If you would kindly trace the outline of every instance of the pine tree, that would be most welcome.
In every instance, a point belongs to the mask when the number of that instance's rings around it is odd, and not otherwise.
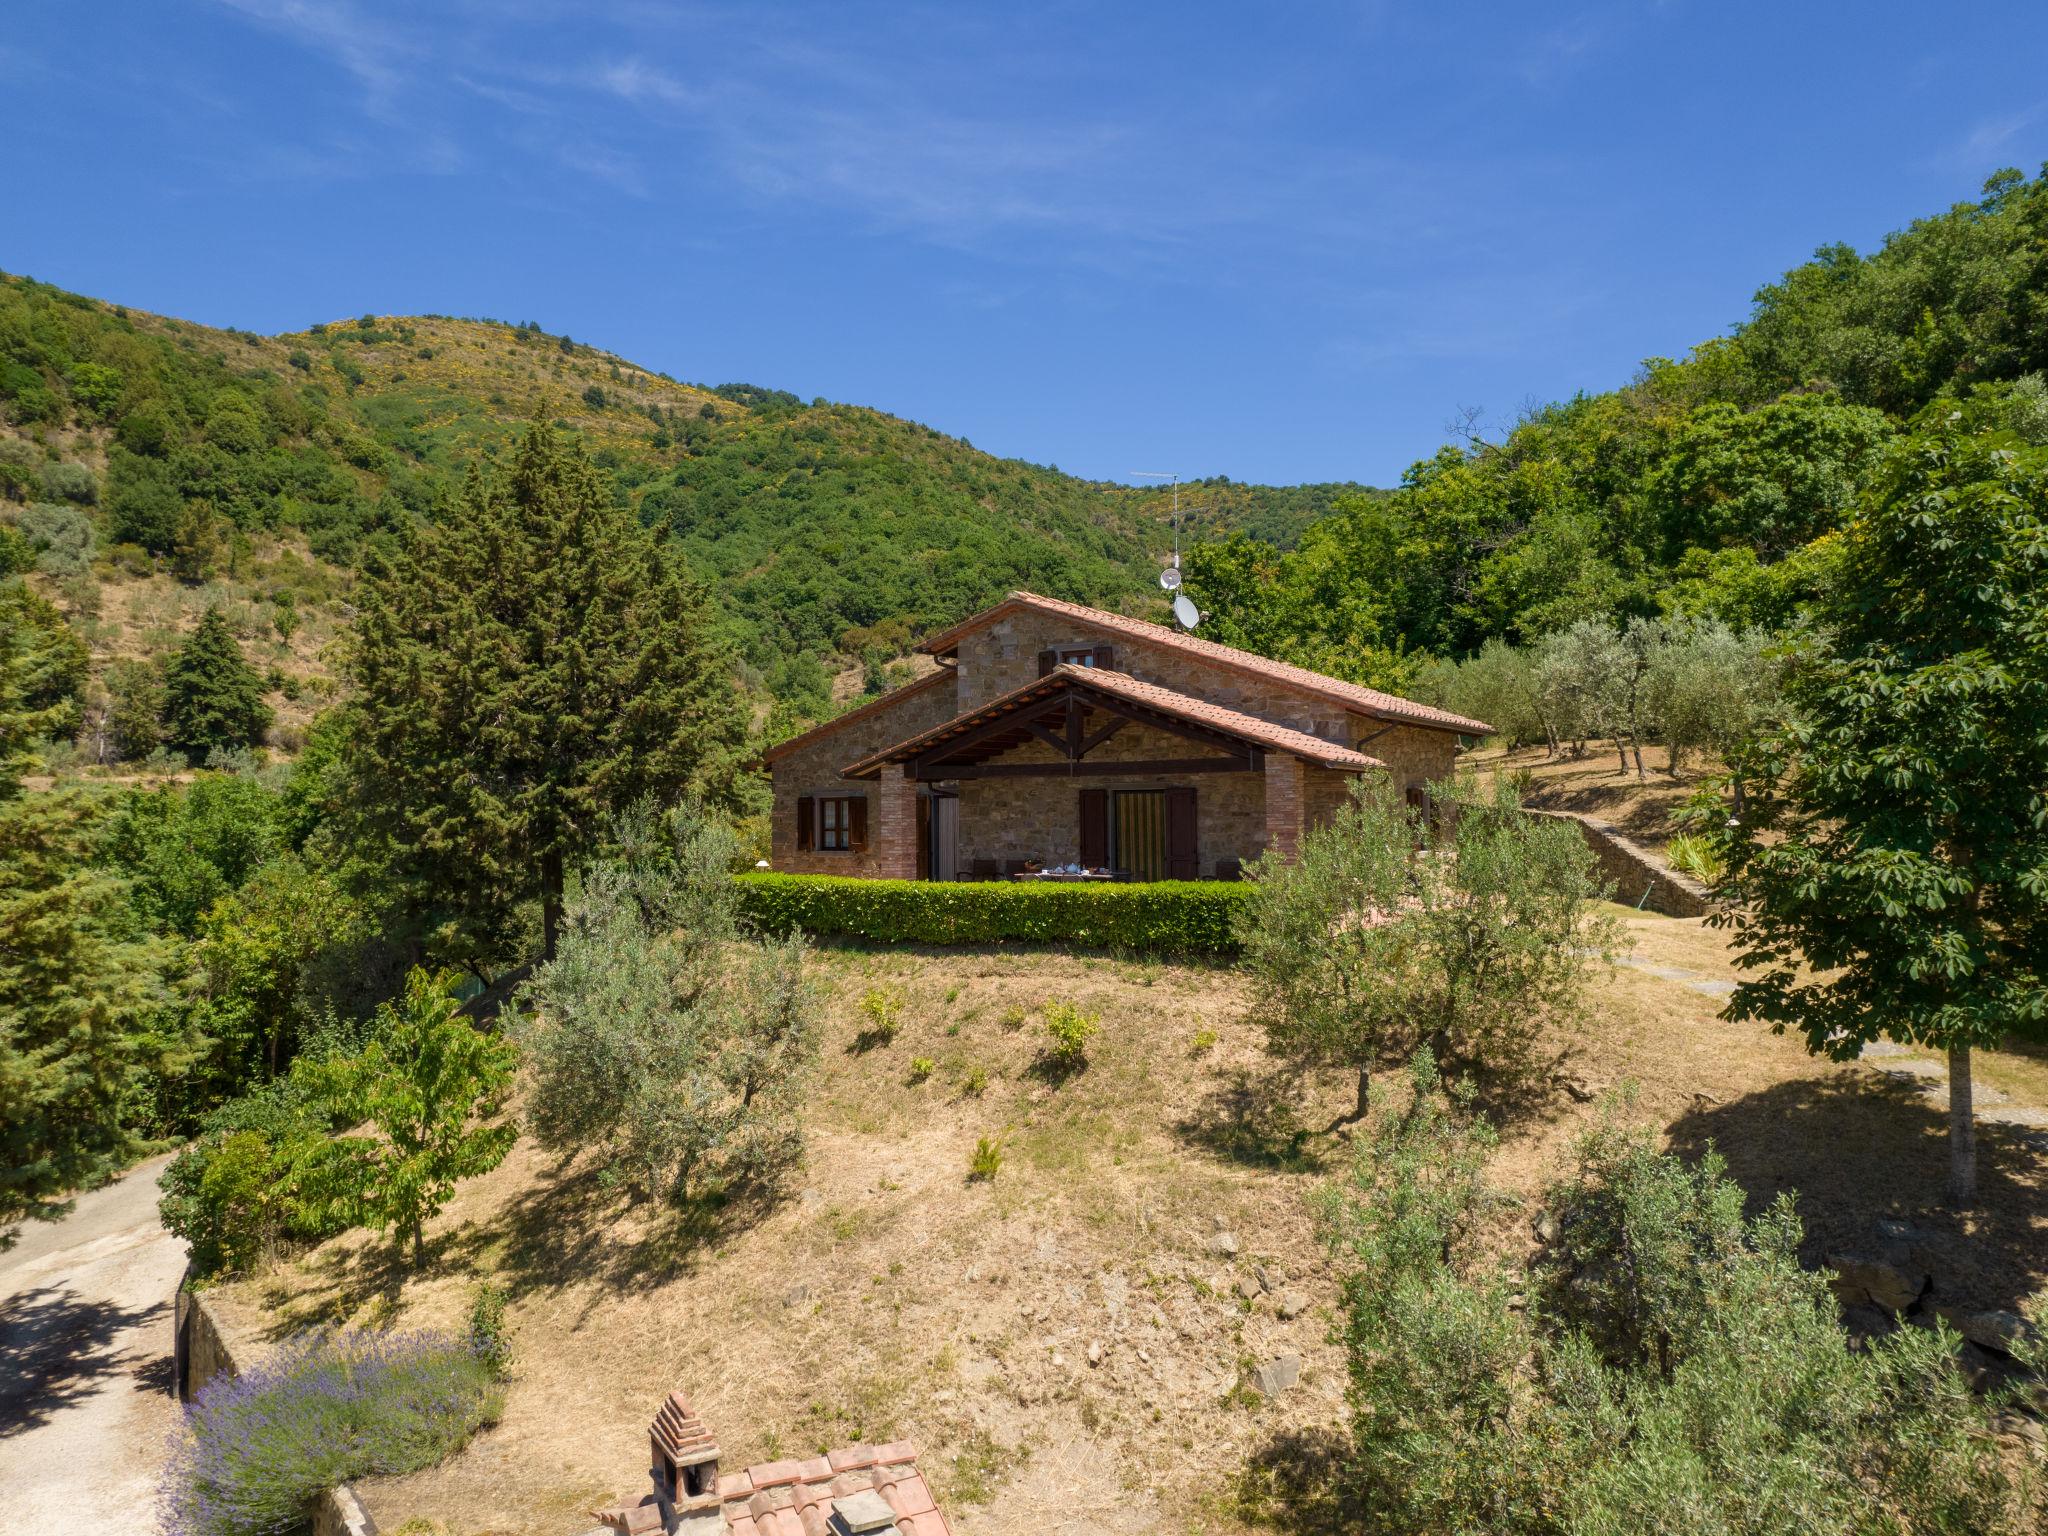
[[[66,1193],[111,1171],[135,1149],[135,1137],[120,1121],[124,1098],[146,1069],[171,1066],[148,1032],[161,990],[156,949],[128,935],[128,911],[123,884],[90,865],[95,830],[91,804],[70,793],[25,794],[22,776],[33,760],[33,744],[62,720],[62,704],[37,708],[28,702],[47,690],[47,658],[15,611],[0,605],[0,1247],[21,1218],[60,1214]]]
[[[220,607],[210,605],[197,628],[167,665],[165,676],[164,734],[169,745],[201,761],[214,748],[246,748],[258,744],[271,722],[271,711],[264,701],[262,680],[246,661]]]
[[[553,956],[567,872],[588,854],[607,818],[643,799],[699,795],[728,804],[736,792],[746,721],[730,655],[713,634],[701,590],[623,505],[580,446],[539,421],[528,430],[509,472],[487,478],[473,467],[460,498],[433,523],[403,531],[392,553],[371,558],[360,591],[360,618],[347,666],[355,690],[347,749],[358,835],[411,887],[450,957],[474,963],[504,947],[519,902],[541,901],[545,952]]]

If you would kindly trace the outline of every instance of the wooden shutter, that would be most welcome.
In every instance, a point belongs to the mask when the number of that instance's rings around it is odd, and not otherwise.
[[[1089,869],[1107,868],[1110,862],[1108,844],[1108,790],[1101,788],[1084,788],[1079,791],[1079,862]]]
[[[1115,647],[1108,644],[1099,644],[1094,649],[1094,666],[1106,670],[1116,670]]]
[[[846,804],[849,831],[848,842],[850,850],[854,852],[865,852],[868,846],[868,799],[864,794],[849,800]]]
[[[1166,790],[1167,830],[1167,878],[1174,880],[1193,880],[1199,878],[1199,857],[1196,828],[1196,790],[1192,787],[1174,787]]]
[[[815,802],[812,796],[800,796],[796,803],[797,830],[796,845],[799,852],[812,851],[814,846],[815,814]]]
[[[1049,647],[1040,651],[1037,655],[1037,676],[1046,677],[1058,664],[1058,651]]]

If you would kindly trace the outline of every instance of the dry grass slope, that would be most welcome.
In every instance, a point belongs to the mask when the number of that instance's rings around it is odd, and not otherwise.
[[[1296,1143],[1251,1091],[1266,1069],[1231,972],[1049,954],[842,950],[817,955],[833,998],[826,1064],[812,1100],[810,1162],[779,1204],[673,1216],[627,1207],[588,1166],[548,1161],[525,1142],[498,1172],[465,1188],[435,1230],[435,1254],[423,1273],[396,1272],[375,1240],[352,1234],[237,1289],[271,1308],[279,1332],[319,1320],[460,1322],[474,1280],[489,1276],[511,1289],[518,1362],[505,1422],[445,1467],[363,1490],[382,1527],[560,1536],[596,1501],[639,1489],[647,1417],[671,1386],[688,1390],[736,1463],[859,1439],[911,1437],[960,1532],[1236,1532],[1235,1470],[1284,1434],[1340,1423],[1342,1360],[1327,1338],[1335,1279],[1312,1236],[1311,1200],[1330,1147]],[[1589,1026],[1571,1041],[1577,1075],[1598,1089],[1629,1090],[1629,1109],[1693,1155],[1714,1144],[1758,1201],[1797,1187],[1812,1257],[1861,1240],[1882,1213],[1967,1240],[1958,1301],[2004,1307],[2048,1281],[2048,1181],[2041,1156],[2009,1132],[1986,1128],[1983,1209],[1964,1222],[1940,1214],[1939,1108],[1863,1066],[1814,1061],[1795,1043],[1716,1019],[1718,1000],[1673,977],[1620,967],[1597,983]],[[1532,1202],[1598,1105],[1559,1093],[1509,1127],[1496,1171]],[[1699,924],[1627,914],[1627,940],[1640,963],[1717,978],[1730,974],[1718,937]],[[1042,1071],[1042,1007],[1059,999],[1101,1015],[1087,1070],[1060,1082]],[[1270,1402],[1245,1387],[1251,1368],[1283,1352],[1303,1357],[1301,1386]],[[887,1045],[862,1040],[864,996],[877,988],[901,997],[901,1026]],[[969,1156],[982,1136],[1001,1142],[1004,1162],[992,1183],[968,1182]],[[1505,1215],[1492,1238],[1509,1253],[1528,1248],[1526,1214]],[[1300,1122],[1319,1124],[1340,1105],[1338,1096],[1298,1105]],[[1307,1305],[1288,1319],[1278,1303],[1289,1291]]]

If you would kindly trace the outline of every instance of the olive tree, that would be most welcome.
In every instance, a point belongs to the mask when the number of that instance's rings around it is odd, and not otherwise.
[[[803,939],[767,940],[746,931],[729,874],[739,855],[734,833],[687,810],[663,817],[641,810],[614,826],[617,853],[593,868],[567,915],[556,959],[538,969],[527,993],[535,1011],[524,1033],[535,1071],[529,1118],[542,1146],[564,1150],[595,1146],[647,1197],[683,1199],[707,1175],[731,1178],[765,1173],[791,1158],[802,1146],[797,1113],[802,1083],[818,1052],[819,1005],[815,987],[805,974]]]
[[[1586,903],[1598,893],[1591,854],[1576,826],[1524,813],[1504,781],[1484,791],[1468,780],[1436,787],[1434,816],[1406,805],[1390,779],[1360,779],[1349,802],[1328,824],[1305,833],[1293,861],[1268,856],[1253,866],[1252,893],[1241,914],[1239,934],[1254,989],[1254,1010],[1273,1053],[1303,1070],[1341,1070],[1356,1076],[1356,1104],[1337,1126],[1364,1117],[1374,1074],[1426,1047],[1445,1065],[1508,1088],[1532,1075],[1544,1026],[1571,1016],[1579,1006],[1590,955],[1606,944],[1605,926]]]

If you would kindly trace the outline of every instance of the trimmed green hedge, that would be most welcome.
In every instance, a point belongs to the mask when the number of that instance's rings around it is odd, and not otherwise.
[[[767,933],[848,934],[875,940],[937,944],[984,944],[1005,941],[1060,943],[1158,953],[1233,953],[1237,948],[1233,922],[1250,893],[1245,884],[1224,882],[1167,882],[1128,884],[903,881],[766,873],[737,875],[743,913]]]

